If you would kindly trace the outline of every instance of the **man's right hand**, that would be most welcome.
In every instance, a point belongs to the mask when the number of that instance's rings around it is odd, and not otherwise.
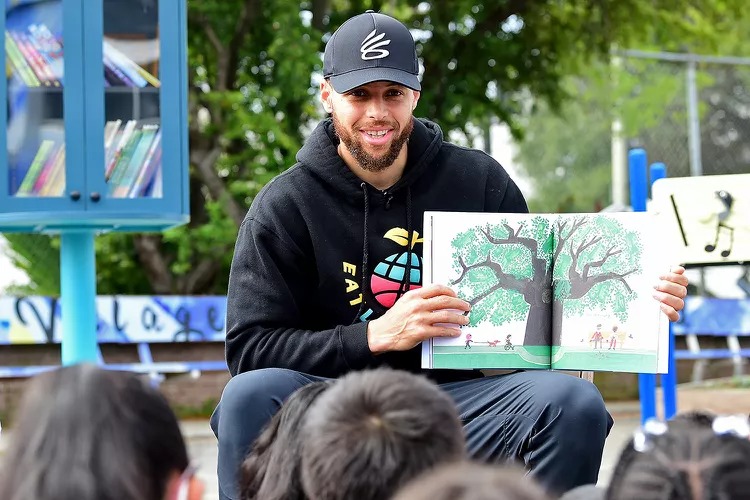
[[[367,331],[368,345],[374,355],[390,351],[403,351],[411,349],[424,340],[436,337],[458,337],[461,332],[460,327],[469,323],[468,317],[463,314],[471,309],[469,303],[457,297],[455,292],[449,287],[441,285],[429,285],[406,293],[381,317],[368,323]]]

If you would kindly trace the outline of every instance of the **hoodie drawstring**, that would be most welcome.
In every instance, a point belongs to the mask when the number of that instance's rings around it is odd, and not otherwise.
[[[363,192],[364,202],[364,216],[363,239],[363,249],[362,272],[362,276],[361,287],[363,291],[360,305],[353,321],[356,322],[361,317],[366,301],[364,291],[365,290],[368,270],[368,256],[369,252],[368,237],[369,198],[369,194],[366,182],[362,182],[360,186]]]
[[[407,230],[407,237],[409,240],[407,244],[407,256],[406,271],[404,279],[401,282],[398,297],[400,298],[404,293],[410,289],[411,285],[412,250],[412,221],[411,198],[410,186],[407,186],[406,197],[406,208]]]
[[[360,186],[362,190],[364,201],[363,247],[362,270],[361,286],[362,292],[362,299],[354,319],[353,323],[358,321],[363,313],[366,305],[366,293],[369,268],[369,231],[368,227],[369,213],[369,191],[366,183],[362,182]],[[406,258],[407,257],[405,274],[399,285],[398,299],[411,288],[411,284],[412,256],[413,256],[412,246],[412,210],[411,191],[409,186],[406,187],[406,207],[407,239],[408,237]]]

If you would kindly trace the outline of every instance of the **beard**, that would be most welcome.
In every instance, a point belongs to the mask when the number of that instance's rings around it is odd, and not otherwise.
[[[372,172],[380,172],[385,170],[393,164],[410,136],[413,129],[413,119],[410,119],[404,130],[399,133],[399,124],[396,122],[377,122],[368,125],[372,127],[385,126],[389,126],[393,128],[393,138],[387,151],[383,154],[379,156],[375,156],[365,151],[365,145],[357,133],[350,133],[342,123],[338,119],[334,112],[333,117],[334,130],[336,134],[343,143],[352,156],[364,170]]]

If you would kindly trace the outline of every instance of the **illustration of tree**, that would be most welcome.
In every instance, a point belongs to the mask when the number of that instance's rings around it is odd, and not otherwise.
[[[474,227],[457,235],[452,242],[456,278],[451,281],[459,295],[472,304],[471,324],[487,322],[497,327],[512,321],[526,321],[524,345],[549,345],[551,332],[555,344],[559,344],[561,318],[586,312],[609,311],[623,321],[627,320],[627,305],[636,295],[625,278],[638,271],[642,248],[633,231],[626,229],[616,219],[579,217],[564,217],[552,225],[548,219],[537,217],[514,226],[506,220],[500,224]]]

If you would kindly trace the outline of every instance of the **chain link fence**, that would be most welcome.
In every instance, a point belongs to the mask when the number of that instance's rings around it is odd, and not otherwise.
[[[642,84],[635,87],[649,93],[638,97],[652,112],[653,116],[642,115],[643,122],[635,136],[626,137],[628,147],[642,147],[647,151],[650,162],[659,161],[666,163],[669,177],[679,177],[695,175],[750,173],[750,58],[697,56],[688,54],[654,53],[635,51],[624,51],[619,54],[622,58],[622,66],[626,73],[638,79]]]

